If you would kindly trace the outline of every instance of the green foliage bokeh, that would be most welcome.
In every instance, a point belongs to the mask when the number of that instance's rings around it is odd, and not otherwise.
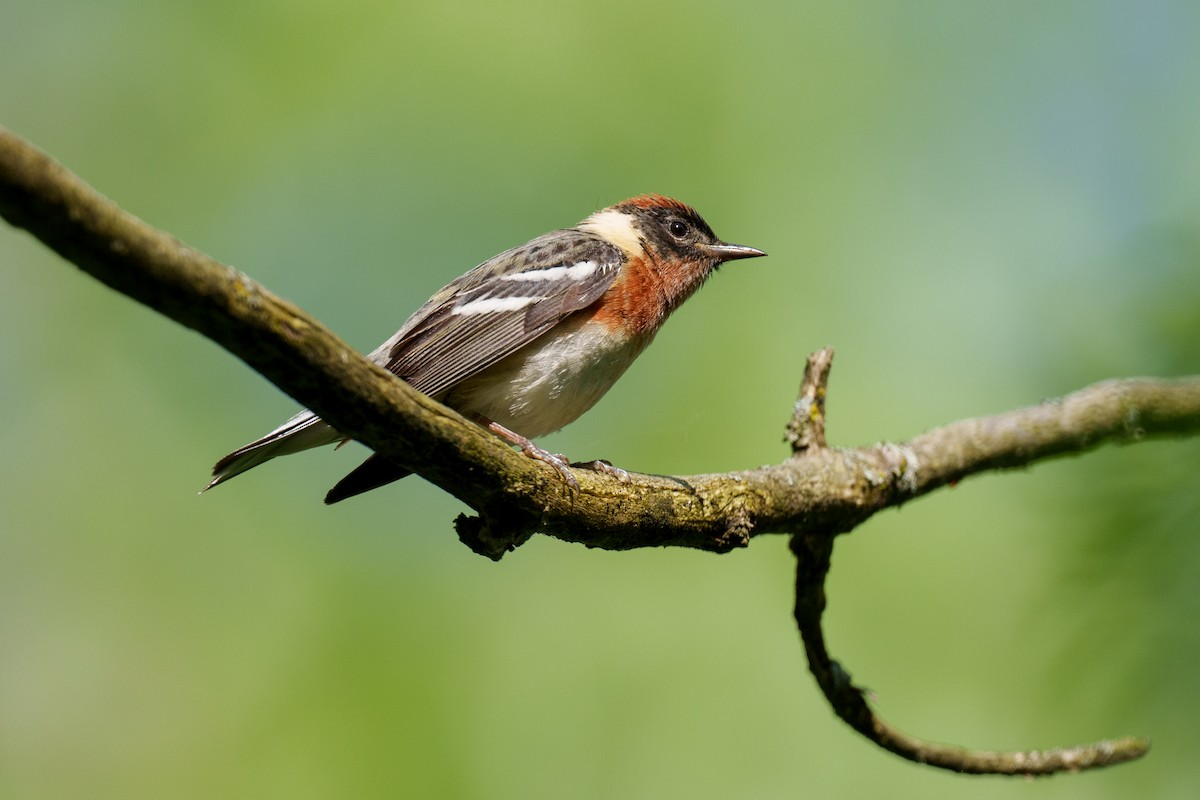
[[[595,410],[547,445],[647,472],[709,472],[775,462],[806,352],[831,343],[839,349],[829,399],[830,439],[842,445],[903,438],[958,417],[1009,410],[1108,377],[1200,373],[1200,9],[1193,3],[980,2],[488,4],[10,0],[0,16],[0,122],[34,141],[130,211],[294,299],[358,347],[372,348],[441,284],[493,253],[637,192],[664,192],[693,203],[722,237],[768,250],[770,259],[728,265],[671,321],[655,345]],[[1151,757],[1121,769],[1038,782],[962,779],[902,762],[872,748],[831,717],[807,674],[790,617],[791,561],[781,538],[723,557],[672,551],[608,554],[538,538],[497,566],[469,553],[452,535],[457,503],[417,478],[330,509],[322,493],[363,454],[359,445],[286,459],[197,498],[213,460],[292,414],[294,403],[214,345],[83,277],[24,234],[0,228],[0,407],[8,423],[0,461],[0,797],[579,797],[1185,797],[1200,781],[1191,711],[1200,701],[1197,574],[1200,563],[1200,449],[1194,440],[1150,443],[974,480],[873,520],[836,549],[828,621],[831,646],[891,720],[916,734],[987,748],[1042,747],[1134,732],[1154,737]]]

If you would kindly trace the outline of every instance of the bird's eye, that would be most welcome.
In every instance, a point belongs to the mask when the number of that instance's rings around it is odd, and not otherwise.
[[[687,235],[689,229],[687,224],[680,220],[676,219],[669,222],[668,227],[670,234],[676,238],[681,239]]]

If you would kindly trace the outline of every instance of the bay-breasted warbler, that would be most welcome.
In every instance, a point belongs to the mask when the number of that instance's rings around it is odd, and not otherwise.
[[[422,392],[484,426],[530,456],[552,465],[571,486],[577,485],[565,458],[537,447],[530,440],[562,428],[593,407],[651,341],[670,313],[691,296],[722,262],[766,255],[758,249],[721,242],[692,207],[658,194],[635,197],[592,214],[574,227],[550,232],[489,259],[436,292],[393,336],[367,356]],[[306,409],[266,435],[225,456],[215,465],[208,489],[272,458],[345,440],[344,436]],[[330,490],[325,501],[331,504],[410,474],[403,466],[374,454]],[[592,467],[617,471],[603,462],[593,462]]]

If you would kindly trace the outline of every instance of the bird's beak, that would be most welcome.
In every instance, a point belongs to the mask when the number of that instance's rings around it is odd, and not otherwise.
[[[752,247],[734,244],[719,243],[702,245],[705,252],[723,262],[734,260],[767,256],[765,252]]]

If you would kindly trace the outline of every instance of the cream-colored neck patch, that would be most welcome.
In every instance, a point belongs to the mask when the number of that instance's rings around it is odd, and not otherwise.
[[[639,235],[632,223],[632,218],[629,214],[611,209],[606,209],[592,214],[580,223],[579,228],[591,232],[618,246],[629,256],[636,256],[641,254],[642,248]]]

